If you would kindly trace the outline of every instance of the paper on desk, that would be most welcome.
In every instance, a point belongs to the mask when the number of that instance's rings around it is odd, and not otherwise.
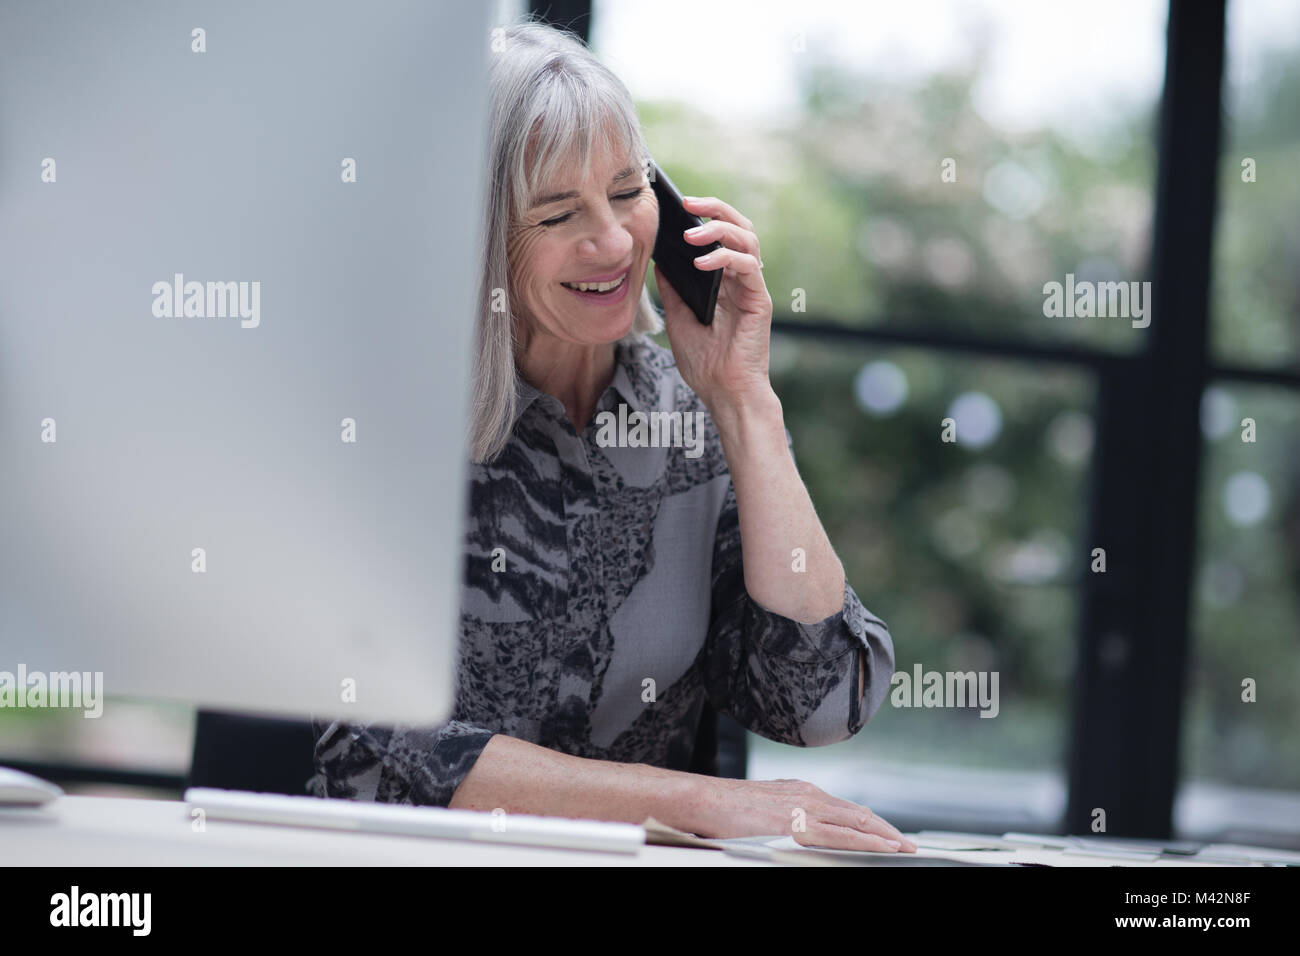
[[[1122,854],[1137,853],[1157,856],[1162,854],[1188,856],[1194,854],[1203,848],[1203,844],[1187,841],[1142,840],[1096,835],[1078,835],[1070,838],[1073,846],[1087,849],[1108,850],[1116,850]]]
[[[917,853],[887,853],[807,847],[797,843],[792,837],[764,836],[715,840],[679,830],[650,817],[643,822],[647,844],[722,850],[729,854],[795,865],[900,865],[904,866],[1009,864],[1059,866],[1159,866],[1172,864],[1180,857],[1158,857],[1133,852],[1151,846],[1140,841],[1116,841],[1112,852],[1106,851],[1100,841],[1051,835],[1008,833],[1002,838],[952,831],[925,831],[908,835],[918,846]],[[1300,865],[1300,853],[1256,847],[1218,844],[1207,846],[1198,854],[1180,859],[1205,865]]]
[[[915,853],[845,850],[803,846],[791,837],[772,838],[766,843],[775,861],[811,865],[930,866],[967,865],[996,865],[1009,862],[1008,858],[1015,855],[1012,851],[981,850],[967,851],[930,848],[921,845],[922,839],[919,835],[910,838],[919,844]]]
[[[1300,853],[1249,846],[1205,845],[1191,841],[1161,840],[1141,840],[1095,835],[1060,836],[1039,834],[1006,833],[1003,840],[1010,846],[1054,851],[1069,859],[1059,861],[1058,865],[1094,865],[1080,861],[1077,857],[1094,857],[1102,861],[1111,860],[1114,865],[1175,865],[1180,862],[1208,865],[1218,864],[1259,865],[1290,862],[1300,866]]]
[[[729,854],[741,857],[797,865],[851,865],[844,861],[840,861],[810,852],[800,854],[775,850],[769,843],[780,838],[768,836],[736,838],[717,840],[702,837],[676,829],[649,816],[642,824],[646,834],[646,845],[671,846],[723,850]],[[798,847],[803,852],[809,848]]]
[[[944,833],[923,831],[911,837],[919,845],[916,853],[885,853],[866,851],[817,850],[822,853],[850,857],[849,864],[870,865],[995,865],[1094,867],[1121,865],[1143,866],[1153,864],[1156,858],[1138,859],[1130,855],[1122,857],[1091,854],[1066,854],[1060,847],[1028,845],[948,831]],[[788,837],[770,841],[768,845],[782,856],[812,849],[801,847]],[[989,845],[1005,841],[1005,846]],[[988,839],[990,843],[980,843],[980,839]],[[963,848],[964,843],[974,848]],[[951,846],[938,846],[946,842]]]
[[[865,851],[839,850],[803,846],[789,837],[764,836],[723,839],[710,839],[676,829],[649,816],[643,823],[647,845],[656,845],[703,848],[721,850],[733,855],[799,865],[821,866],[826,865],[934,865],[964,862],[943,854],[876,853]]]
[[[1108,865],[1104,860],[1064,860],[1059,849],[1030,846],[985,835],[942,831],[926,831],[908,835],[918,846],[916,853],[896,853],[834,849],[804,846],[789,836],[765,836],[722,839],[710,839],[682,831],[649,817],[643,823],[647,845],[690,847],[722,850],[733,855],[794,865],[815,866],[882,866],[994,865],[1025,864],[1050,865]]]
[[[919,848],[971,851],[978,850],[1013,850],[1021,848],[1021,844],[1015,843],[991,835],[952,831],[930,830],[921,830],[912,838]]]
[[[1260,863],[1296,866],[1300,865],[1300,852],[1271,848],[1233,844],[1209,844],[1191,859],[1197,860]]]
[[[1146,852],[1110,847],[1081,846],[1068,847],[1059,852],[1066,856],[1089,856],[1118,861],[1151,862],[1157,861],[1162,858],[1160,852]]]
[[[722,843],[679,830],[648,816],[642,825],[646,832],[646,845],[653,845],[693,847],[721,850],[725,849]]]
[[[1004,834],[1002,839],[1006,842],[1019,845],[1026,845],[1038,847],[1050,847],[1060,849],[1070,846],[1072,842],[1070,838],[1055,835],[1009,832]]]

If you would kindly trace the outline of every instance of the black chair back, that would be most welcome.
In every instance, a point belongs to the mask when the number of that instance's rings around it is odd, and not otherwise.
[[[310,721],[260,717],[201,710],[197,715],[191,765],[187,780],[188,786],[305,796],[307,783],[314,774],[313,754],[315,739]]]

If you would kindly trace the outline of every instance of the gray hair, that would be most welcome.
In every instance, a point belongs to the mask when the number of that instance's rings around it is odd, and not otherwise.
[[[477,463],[492,461],[509,441],[516,410],[515,318],[511,308],[507,242],[510,225],[522,218],[530,200],[561,166],[576,157],[585,181],[600,137],[615,137],[635,164],[644,168],[650,157],[633,100],[623,83],[572,33],[527,17],[493,34],[490,70],[491,105],[487,143],[486,205],[481,242],[483,268],[478,308],[470,433],[471,459]],[[644,284],[634,322],[624,342],[663,330],[663,322]]]

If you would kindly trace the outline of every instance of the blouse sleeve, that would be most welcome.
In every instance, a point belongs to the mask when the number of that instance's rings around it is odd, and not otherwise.
[[[446,807],[494,733],[489,729],[454,720],[432,727],[418,727],[399,724],[392,727],[312,720],[317,739],[314,752],[316,773],[310,789],[316,796]]]
[[[733,488],[729,486],[717,526],[712,569],[712,610],[705,654],[705,682],[710,704],[756,733],[773,740],[799,746],[822,746],[842,741],[857,733],[877,711],[889,690],[894,663],[893,641],[885,623],[866,609],[846,580],[842,609],[820,621],[804,624],[765,609],[751,598],[745,588],[737,504]],[[857,693],[861,673],[864,686],[861,702]],[[792,455],[792,437],[785,431]]]

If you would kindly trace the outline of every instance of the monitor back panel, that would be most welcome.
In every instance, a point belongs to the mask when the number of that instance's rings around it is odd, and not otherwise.
[[[490,5],[402,0],[378,3],[137,0],[131,3],[5,3],[0,14],[0,670],[102,672],[105,694],[158,697],[266,714],[335,713],[359,718],[435,722],[450,712],[462,562],[466,423],[482,182]]]

